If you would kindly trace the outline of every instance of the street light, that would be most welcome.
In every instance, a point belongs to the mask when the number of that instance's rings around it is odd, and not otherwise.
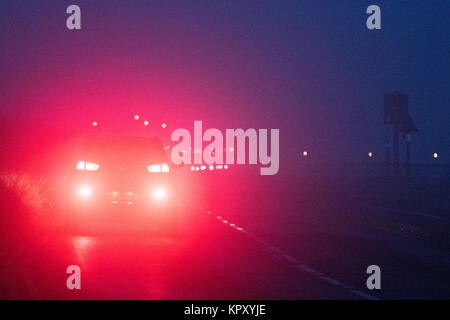
[[[134,114],[134,119],[137,120],[139,120],[140,117],[137,113],[135,116]]]
[[[437,155],[439,154],[435,152],[433,155],[433,158],[436,159],[437,159],[439,155]]]
[[[303,153],[303,157],[307,157],[308,155],[308,151],[304,150]]]
[[[373,153],[372,152],[368,152],[368,155],[371,159],[373,157]]]

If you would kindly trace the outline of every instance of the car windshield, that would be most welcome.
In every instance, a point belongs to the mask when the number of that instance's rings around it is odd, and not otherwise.
[[[167,162],[167,157],[163,147],[159,139],[155,138],[129,137],[91,137],[85,140],[83,155],[86,159],[84,160],[101,162],[103,164],[110,165],[137,164],[146,166],[152,164]]]

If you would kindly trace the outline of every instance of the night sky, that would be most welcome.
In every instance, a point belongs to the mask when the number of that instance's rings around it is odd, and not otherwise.
[[[173,130],[178,127],[192,128],[193,120],[203,120],[204,128],[280,128],[280,151],[284,159],[297,157],[305,148],[317,159],[358,162],[367,159],[367,151],[373,151],[382,162],[384,139],[392,133],[383,123],[383,93],[398,90],[410,94],[410,112],[419,132],[413,139],[412,156],[414,162],[432,162],[432,152],[439,152],[441,162],[449,163],[450,103],[450,1],[353,1],[117,1],[30,1],[2,0],[0,27],[0,103],[3,128],[12,128],[16,125],[31,134],[48,125],[55,130],[81,129],[95,120],[109,124],[123,122],[135,113],[143,114],[152,123],[168,122]],[[380,5],[382,12],[382,31],[371,31],[366,28],[366,8],[372,4]],[[66,7],[75,3],[81,7],[82,30],[72,32],[66,28]]]

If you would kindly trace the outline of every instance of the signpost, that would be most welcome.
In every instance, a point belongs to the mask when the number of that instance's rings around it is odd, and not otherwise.
[[[410,178],[410,172],[409,168],[410,162],[410,142],[413,133],[418,132],[409,114],[408,106],[409,102],[409,95],[397,92],[384,94],[384,123],[392,125],[394,129],[393,134],[393,158],[394,174],[397,178],[399,174],[399,138],[401,134],[404,137],[406,145],[406,163],[408,182]],[[388,173],[390,164],[389,155],[389,151],[387,151],[387,159]]]

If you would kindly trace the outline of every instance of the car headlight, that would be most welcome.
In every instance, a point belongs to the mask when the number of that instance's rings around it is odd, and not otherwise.
[[[83,161],[79,161],[76,166],[76,169],[79,170],[96,171],[99,169],[100,165],[92,162]]]
[[[78,196],[84,199],[87,199],[91,197],[93,192],[92,188],[88,185],[80,185],[78,189]]]
[[[152,190],[152,195],[155,200],[162,201],[166,199],[168,195],[167,189],[166,189],[163,187],[157,187]]]
[[[152,173],[159,172],[169,172],[170,170],[169,166],[165,163],[161,163],[163,164],[156,164],[147,166],[147,170]]]

